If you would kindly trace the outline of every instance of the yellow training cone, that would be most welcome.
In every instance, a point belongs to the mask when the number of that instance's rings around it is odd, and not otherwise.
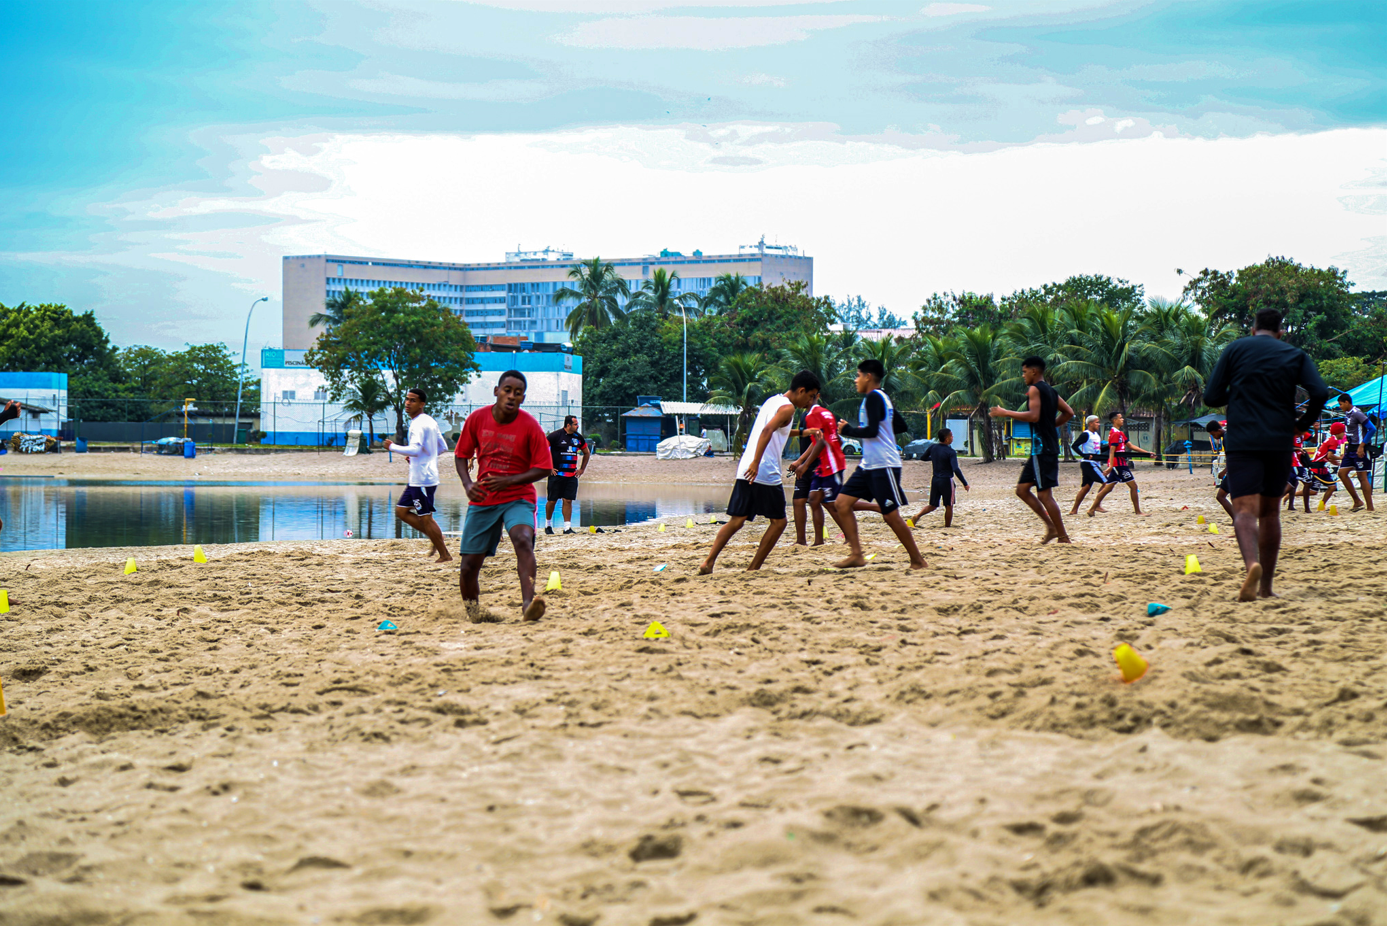
[[[716,524],[716,514],[710,514],[709,522],[708,523],[712,524]]]
[[[195,563],[207,563],[208,561],[203,549],[200,545],[195,545],[193,558]]]
[[[695,525],[692,518],[688,518],[686,522],[686,528],[693,528]]]
[[[660,622],[654,620],[645,631],[643,637],[647,639],[653,639],[668,638],[670,635]]]
[[[912,519],[907,518],[906,523],[909,527],[913,528],[915,525]]]
[[[596,526],[594,525],[590,525],[589,529],[589,533],[594,534],[596,533]]]
[[[1321,499],[1318,504],[1317,511],[1323,512],[1325,509],[1325,503],[1323,499]]]
[[[0,614],[8,613],[10,609],[8,599],[8,594],[6,589],[0,589]]]
[[[1338,516],[1337,504],[1329,505],[1329,511],[1331,515]]]
[[[1208,533],[1213,534],[1220,534],[1219,530],[1217,526],[1211,524],[1208,528]]]
[[[872,560],[877,555],[874,551],[874,553],[868,555],[864,558],[868,561]]]
[[[3,695],[3,687],[0,683],[0,716],[5,716],[7,712]]]
[[[551,571],[545,590],[547,592],[557,591],[561,590],[561,580],[559,570]]]
[[[1188,575],[1202,572],[1197,556],[1193,554],[1188,554],[1185,559],[1185,574]]]
[[[124,574],[127,575],[135,573],[137,569],[135,558],[131,557],[128,559],[124,569]]]
[[[666,532],[666,527],[665,523],[661,522],[657,532]]]
[[[1197,524],[1202,525],[1206,523],[1205,515],[1198,515],[1196,521]]]
[[[1127,644],[1121,644],[1114,650],[1113,655],[1121,671],[1125,683],[1131,683],[1141,678],[1146,672],[1149,664],[1131,647]]]

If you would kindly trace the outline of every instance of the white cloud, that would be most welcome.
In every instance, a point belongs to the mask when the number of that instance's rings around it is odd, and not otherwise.
[[[769,86],[779,88],[783,88],[787,86],[787,82],[785,79],[762,73],[750,73],[742,76],[738,78],[738,82],[746,85],[757,86]]]
[[[838,29],[863,23],[880,22],[885,17],[862,15],[801,15],[774,17],[733,17],[652,16],[612,17],[581,23],[557,39],[564,44],[579,47],[637,50],[678,48],[705,51],[778,45],[808,39],[813,32]]]
[[[992,7],[980,4],[948,2],[935,2],[927,5],[920,11],[923,16],[934,17],[950,16],[969,13],[978,13],[991,11]]]
[[[554,86],[547,82],[535,80],[492,80],[468,83],[433,81],[387,73],[375,78],[360,78],[347,81],[348,86],[367,93],[414,98],[468,100],[491,102],[527,102],[541,99],[556,92]]]

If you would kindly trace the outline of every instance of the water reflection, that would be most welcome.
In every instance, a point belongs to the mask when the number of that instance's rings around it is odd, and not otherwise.
[[[270,540],[309,540],[351,537],[390,538],[418,536],[395,518],[394,509],[401,486],[372,484],[160,482],[0,478],[0,515],[6,524],[0,534],[0,551],[40,549],[183,544],[216,544]],[[589,525],[613,528],[661,517],[695,517],[724,512],[730,489],[720,486],[657,484],[583,485],[573,509],[574,528],[586,530]],[[467,505],[460,485],[445,482],[437,494],[437,519],[446,533],[461,531]],[[540,482],[539,517],[543,518],[545,498]],[[556,506],[555,519],[561,529],[562,509]]]

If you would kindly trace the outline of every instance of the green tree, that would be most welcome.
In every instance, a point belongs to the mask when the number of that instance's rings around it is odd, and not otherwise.
[[[1361,292],[1353,296],[1352,319],[1347,331],[1343,332],[1336,341],[1344,356],[1361,357],[1371,361],[1380,360],[1387,356],[1387,290]]]
[[[606,327],[621,319],[625,313],[621,305],[631,294],[625,279],[620,276],[613,264],[596,257],[574,264],[568,271],[568,277],[575,282],[575,286],[565,286],[555,291],[553,299],[556,304],[572,301],[578,303],[567,316],[565,324],[575,344],[583,330],[589,328],[598,329]]]
[[[89,420],[120,420],[124,409],[109,400],[119,395],[122,376],[115,349],[92,311],[76,313],[62,304],[22,304],[12,307],[0,306],[0,370],[66,373],[68,377],[68,401],[74,412]]]
[[[913,323],[918,334],[942,337],[957,327],[974,328],[985,324],[997,331],[1004,327],[1010,316],[1002,311],[991,294],[984,295],[970,292],[933,293],[913,316]]]
[[[832,300],[826,297],[811,297],[803,281],[795,281],[788,284],[755,288],[744,293],[738,300],[732,311],[717,317],[716,322],[722,326],[719,337],[724,351],[760,353],[770,357],[778,357],[783,350],[802,333],[824,333],[836,316]]]
[[[906,322],[883,306],[878,306],[874,314],[864,298],[860,296],[850,296],[843,302],[834,304],[838,322],[849,328],[856,330],[869,329],[902,328],[906,326]]]
[[[1159,455],[1163,447],[1162,426],[1178,414],[1182,417],[1193,417],[1201,405],[1205,383],[1224,347],[1237,336],[1236,330],[1208,319],[1182,302],[1173,303],[1154,297],[1141,321],[1142,335],[1152,348],[1149,356],[1157,381],[1157,389],[1150,402],[1158,409],[1154,449]]]
[[[733,439],[733,452],[739,454],[744,447],[750,427],[762,399],[776,388],[771,379],[777,371],[768,363],[766,355],[758,352],[740,352],[725,356],[710,378],[712,392],[709,399],[710,403],[734,405],[740,409],[737,431]]]
[[[650,279],[643,282],[628,304],[627,311],[651,311],[663,319],[672,315],[680,316],[684,313],[697,308],[699,300],[695,292],[676,293],[674,285],[680,278],[676,271],[669,271],[664,268],[655,268]]]
[[[728,273],[716,277],[713,284],[700,302],[699,307],[701,313],[715,315],[730,311],[742,294],[755,288],[741,273],[734,274]]]
[[[332,327],[343,323],[349,310],[358,306],[364,301],[362,294],[350,288],[344,288],[341,293],[328,296],[324,303],[325,312],[311,314],[308,320],[309,327],[317,327],[321,326]]]
[[[942,343],[940,352],[945,363],[938,376],[936,390],[945,394],[942,400],[945,409],[968,405],[972,410],[970,416],[983,436],[981,448],[984,463],[990,463],[995,459],[1001,436],[1000,428],[988,415],[989,408],[996,404],[1006,404],[1015,400],[1020,382],[1019,365],[1013,362],[1003,332],[985,324],[972,328],[960,328]]]
[[[236,400],[238,379],[242,371],[238,360],[224,344],[188,345],[183,351],[165,352],[154,372],[152,390],[149,394],[151,416],[180,408],[185,398],[195,398],[208,413],[218,411],[217,406],[226,405],[225,412],[230,413]],[[259,379],[246,378],[242,400],[242,413],[256,414],[259,410],[260,396]]]
[[[1288,342],[1302,348],[1315,360],[1330,359],[1345,353],[1337,342],[1352,331],[1354,319],[1354,298],[1350,292],[1346,272],[1333,267],[1322,269],[1302,265],[1285,257],[1273,257],[1261,263],[1230,272],[1205,269],[1191,279],[1184,289],[1184,295],[1198,305],[1211,320],[1244,331],[1250,330],[1256,312],[1268,307],[1281,312]]]
[[[782,351],[780,367],[782,372],[791,377],[800,370],[807,370],[815,374],[822,386],[819,403],[830,409],[837,403],[856,395],[851,372],[853,351],[842,347],[837,339],[823,333],[801,332],[793,338]]]
[[[369,432],[369,444],[375,444],[374,417],[390,408],[385,382],[378,376],[366,376],[354,382],[343,395],[343,406],[344,410],[360,417]]]
[[[615,422],[616,415],[634,406],[637,395],[658,395],[668,399],[682,396],[683,328],[680,318],[662,319],[653,312],[632,312],[606,328],[585,330],[575,344],[575,351],[582,355],[584,367],[584,404],[588,417]],[[706,396],[706,381],[711,366],[715,365],[721,352],[716,336],[714,318],[701,318],[688,321],[689,399],[696,402]]]
[[[377,289],[369,294],[369,302],[349,309],[343,322],[320,335],[314,347],[304,356],[307,364],[320,370],[328,382],[333,400],[339,401],[370,379],[381,379],[387,404],[396,412],[396,440],[405,439],[404,396],[410,388],[421,388],[429,395],[431,405],[448,404],[480,367],[473,359],[476,345],[469,327],[440,304],[418,292],[396,287]]]
[[[1114,311],[1131,310],[1140,312],[1145,306],[1142,286],[1103,275],[1074,275],[1059,283],[1048,283],[1038,288],[1019,290],[1002,300],[1003,311],[1015,319],[1030,305],[1047,305],[1058,309],[1077,302],[1092,302]]]
[[[1378,378],[1381,374],[1379,365],[1370,363],[1361,357],[1342,357],[1321,361],[1317,364],[1321,377],[1332,387],[1344,390],[1351,390],[1364,383]]]
[[[1076,331],[1076,341],[1070,359],[1058,365],[1056,375],[1078,386],[1068,400],[1074,408],[1091,408],[1096,415],[1115,408],[1125,415],[1129,405],[1138,398],[1153,397],[1159,395],[1159,381],[1153,371],[1159,367],[1152,345],[1141,336],[1139,314],[1131,309],[1116,311],[1104,308],[1097,312],[1089,325]]]

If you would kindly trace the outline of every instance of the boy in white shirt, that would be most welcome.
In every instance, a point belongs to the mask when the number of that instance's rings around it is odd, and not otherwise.
[[[405,410],[411,419],[408,431],[409,443],[404,446],[387,439],[383,440],[384,448],[407,457],[409,465],[408,486],[397,501],[396,512],[399,519],[429,538],[440,563],[450,562],[452,558],[445,544],[442,532],[434,518],[434,495],[439,484],[438,455],[449,452],[435,419],[423,412],[427,396],[422,389],[409,389],[405,401]]]

